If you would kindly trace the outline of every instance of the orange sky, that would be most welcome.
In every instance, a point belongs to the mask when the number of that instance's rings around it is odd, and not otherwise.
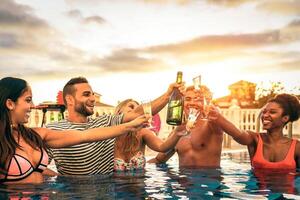
[[[1,77],[10,76],[15,76],[27,79],[32,86],[34,97],[36,103],[48,100],[55,100],[56,94],[71,77],[80,76],[87,77],[95,91],[102,94],[104,102],[114,104],[119,100],[127,98],[134,98],[140,100],[147,98],[155,98],[165,91],[170,83],[175,81],[176,71],[182,70],[184,74],[184,80],[190,85],[193,77],[200,74],[203,78],[203,83],[209,86],[213,91],[215,97],[226,95],[228,85],[242,79],[256,83],[265,85],[272,81],[279,81],[283,83],[288,91],[299,93],[300,81],[300,17],[300,1],[273,0],[227,0],[222,1],[208,0],[199,1],[195,0],[121,0],[112,1],[106,0],[54,0],[50,1],[28,0],[2,0],[0,6],[0,61]]]

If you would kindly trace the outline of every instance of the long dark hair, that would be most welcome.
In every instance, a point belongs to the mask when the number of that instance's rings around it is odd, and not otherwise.
[[[13,102],[17,102],[19,97],[23,95],[28,89],[28,85],[26,81],[22,79],[11,77],[6,77],[0,80],[0,170],[6,172],[5,165],[8,160],[10,160],[15,153],[16,148],[22,148],[15,139],[12,134],[13,130],[11,118],[9,113],[9,109],[6,106],[6,101],[9,99],[13,101]],[[18,133],[32,148],[36,149],[41,148],[45,148],[45,144],[44,144],[42,139],[39,134],[34,131],[33,129],[25,127],[23,124],[17,124],[17,127],[14,127]]]

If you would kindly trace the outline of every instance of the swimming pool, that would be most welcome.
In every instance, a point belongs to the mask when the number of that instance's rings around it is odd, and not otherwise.
[[[179,169],[177,163],[177,157],[172,158],[168,164],[161,165],[147,164],[147,170],[138,172],[119,173],[112,177],[106,176],[67,177],[63,176],[46,178],[44,183],[40,185],[17,185],[9,186],[1,185],[0,190],[0,199],[40,199],[44,200],[49,199],[286,199],[300,199],[300,177],[288,172],[276,173],[271,175],[267,172],[253,173],[250,167],[250,165],[247,151],[241,151],[237,152],[222,153],[221,169]]]

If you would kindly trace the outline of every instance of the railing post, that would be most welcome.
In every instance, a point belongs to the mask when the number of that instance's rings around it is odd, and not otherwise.
[[[259,113],[256,120],[257,120],[256,123],[256,132],[259,133],[260,131],[260,127],[261,125],[260,120],[261,112],[259,112]]]
[[[237,127],[239,127],[240,123],[240,108],[237,104],[233,102],[233,104],[229,107],[230,115],[231,120],[232,118],[232,123]],[[227,135],[227,142],[226,146],[227,148],[231,148],[231,144],[232,138],[230,135]]]

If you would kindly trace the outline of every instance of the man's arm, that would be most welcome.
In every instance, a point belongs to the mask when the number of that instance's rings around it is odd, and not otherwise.
[[[175,153],[175,149],[172,149],[166,153],[158,153],[156,157],[149,160],[148,163],[154,163],[159,164],[167,162],[174,154]]]
[[[151,102],[152,114],[153,115],[157,114],[160,111],[166,106],[172,93],[175,87],[179,89],[181,93],[184,93],[185,88],[184,87],[184,83],[178,84],[179,83],[174,83],[170,85],[166,93],[165,93]],[[124,114],[122,122],[126,122],[130,121],[143,114],[144,114],[143,108],[142,105],[140,105],[133,111],[135,112],[126,113]]]

